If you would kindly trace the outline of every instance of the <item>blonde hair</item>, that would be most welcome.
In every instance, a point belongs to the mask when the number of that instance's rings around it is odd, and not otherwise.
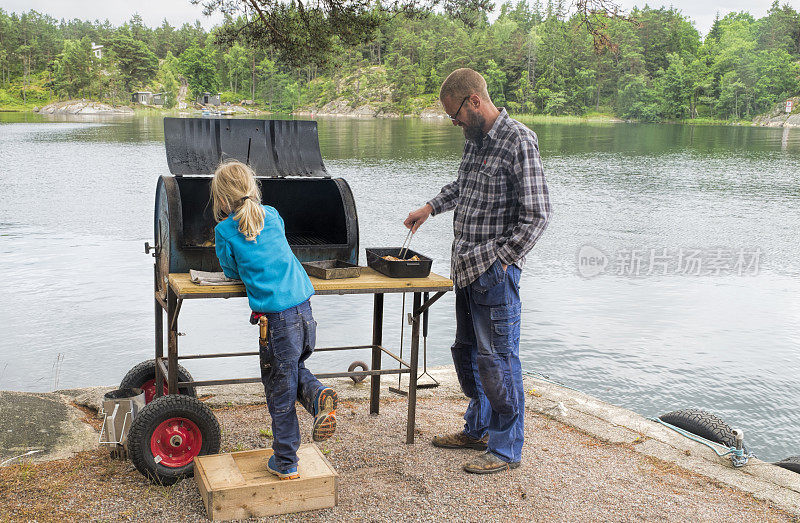
[[[490,101],[486,82],[481,74],[469,68],[459,68],[450,73],[441,85],[439,97],[441,101],[443,98],[460,99],[475,94],[486,101]]]
[[[236,160],[225,160],[217,168],[211,182],[211,196],[213,204],[213,212],[215,220],[219,222],[230,216],[239,222],[239,231],[250,241],[254,241],[264,227],[265,212],[261,205],[261,193],[253,170],[248,166]]]

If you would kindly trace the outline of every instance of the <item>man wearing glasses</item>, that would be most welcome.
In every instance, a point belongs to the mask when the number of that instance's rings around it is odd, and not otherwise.
[[[494,106],[488,94],[485,79],[473,69],[462,68],[450,73],[440,88],[440,101],[454,125],[460,126],[466,139],[457,179],[443,187],[440,193],[422,207],[410,213],[403,224],[416,231],[429,216],[453,210],[454,238],[451,257],[451,272],[456,288],[456,338],[451,350],[457,374],[463,391],[471,400],[464,416],[466,422],[462,431],[434,437],[432,444],[438,447],[486,450],[463,465],[464,470],[475,473],[489,473],[516,468],[520,465],[524,434],[524,394],[519,352],[521,304],[519,296],[519,280],[525,257],[545,230],[550,214],[549,198],[535,133]]]

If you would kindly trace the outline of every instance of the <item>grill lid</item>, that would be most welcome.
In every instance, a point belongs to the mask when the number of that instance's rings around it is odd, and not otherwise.
[[[175,175],[208,175],[213,173],[220,161],[228,159],[236,159],[250,165],[257,175],[267,177],[308,176],[325,177],[329,176],[323,163],[319,146],[317,126],[315,121],[291,120],[217,119],[205,118],[174,118],[168,117],[164,119],[165,146],[170,172]]]

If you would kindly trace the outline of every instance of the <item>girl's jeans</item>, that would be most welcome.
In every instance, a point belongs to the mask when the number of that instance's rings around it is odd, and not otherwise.
[[[283,471],[297,465],[298,460],[296,452],[300,444],[300,436],[299,425],[296,413],[295,402],[299,401],[308,412],[314,415],[313,403],[319,390],[325,387],[305,366],[304,362],[312,353],[315,345],[316,331],[316,323],[313,317],[309,300],[298,305],[277,313],[267,313],[268,323],[268,344],[266,349],[260,349],[261,374],[265,390],[268,408],[272,419],[273,447],[277,467]]]
[[[481,438],[488,432],[488,450],[508,462],[520,462],[524,435],[524,393],[519,352],[521,305],[519,294],[520,269],[512,264],[504,272],[498,260],[474,282],[467,286],[456,290],[456,340],[451,349],[456,371],[464,394],[471,399],[464,417],[465,421],[464,433],[474,438]]]

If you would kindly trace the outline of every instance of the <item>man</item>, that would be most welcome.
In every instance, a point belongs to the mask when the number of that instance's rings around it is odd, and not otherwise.
[[[454,209],[454,236],[451,259],[451,270],[456,289],[456,338],[452,348],[454,364],[463,392],[471,400],[464,416],[466,422],[462,432],[434,437],[432,444],[438,447],[487,450],[463,465],[464,470],[475,473],[489,473],[516,468],[520,465],[524,433],[524,396],[519,350],[521,305],[519,294],[519,280],[525,257],[545,230],[550,215],[550,204],[535,133],[494,106],[488,94],[484,78],[473,69],[456,69],[444,81],[440,90],[440,101],[454,125],[461,126],[466,140],[457,179],[442,188],[441,192],[424,206],[410,213],[403,224],[416,231],[429,216]]]

